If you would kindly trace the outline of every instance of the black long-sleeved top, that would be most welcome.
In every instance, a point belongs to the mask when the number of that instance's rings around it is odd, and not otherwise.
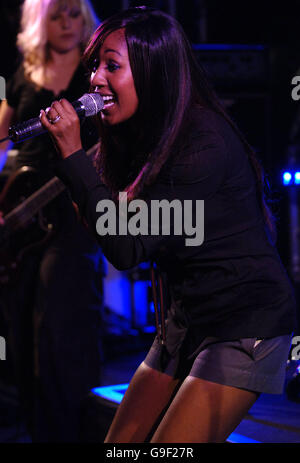
[[[85,93],[89,91],[89,80],[85,69],[82,64],[79,64],[72,77],[67,88],[59,93],[59,95],[55,95],[53,91],[43,87],[39,87],[25,76],[24,68],[21,64],[7,84],[6,95],[8,105],[15,109],[14,119],[13,123],[25,121],[38,116],[41,109],[45,109],[50,106],[53,101],[64,98],[72,102],[80,97]],[[40,176],[43,183],[54,175],[54,167],[59,155],[56,150],[49,134],[45,133],[37,137],[30,138],[14,145],[18,151],[17,162],[17,167],[26,166],[30,166],[38,170]],[[82,132],[83,146],[88,150],[96,141],[96,131],[91,121],[87,118],[82,127]]]
[[[53,91],[37,85],[26,77],[23,65],[20,66],[7,84],[6,93],[7,101],[8,105],[14,109],[14,119],[13,124],[28,120],[38,116],[41,109],[45,109],[50,106],[53,101],[61,98],[65,98],[71,102],[79,98],[85,93],[89,91],[89,80],[85,69],[82,64],[79,64],[72,77],[67,88],[55,96]],[[37,137],[30,138],[14,145],[14,147],[18,152],[16,159],[16,169],[24,166],[28,166],[35,169],[36,173],[35,179],[37,184],[32,184],[32,188],[38,189],[40,187],[53,177],[56,163],[59,159],[59,156],[49,134],[45,133]],[[68,193],[67,191],[62,193],[47,206],[46,213],[48,220],[61,225],[66,226],[76,218]],[[82,126],[81,134],[84,148],[89,149],[97,140],[97,132],[91,118],[87,118]]]
[[[204,200],[204,242],[199,246],[185,246],[187,236],[147,235],[97,235],[96,223],[101,214],[95,210],[99,200],[111,198],[109,190],[100,180],[91,161],[82,149],[59,163],[57,173],[70,189],[73,198],[98,240],[107,259],[119,270],[124,270],[153,259],[167,276],[171,300],[167,338],[167,347],[170,353],[174,353],[184,339],[189,339],[189,353],[195,349],[203,336],[217,336],[227,340],[243,337],[271,337],[292,332],[296,327],[296,307],[293,289],[276,249],[269,239],[256,191],[256,178],[242,143],[227,121],[221,116],[210,110],[198,107],[194,113],[186,134],[185,143],[179,154],[163,167],[154,184],[147,190],[146,197],[148,205],[152,199]]]

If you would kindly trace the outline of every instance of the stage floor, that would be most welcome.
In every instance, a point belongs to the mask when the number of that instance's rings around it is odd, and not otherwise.
[[[288,400],[286,393],[280,395],[262,394],[250,410],[246,417],[235,430],[228,440],[229,442],[238,443],[300,443],[300,403]],[[125,355],[112,360],[104,365],[102,386],[121,384],[128,383],[134,372],[145,356],[145,352],[132,355]]]
[[[248,414],[228,439],[228,442],[237,443],[300,443],[300,403],[289,400],[285,393],[281,395],[275,395],[263,394],[250,410]],[[123,384],[127,384],[130,380],[136,369],[145,356],[145,351],[140,351],[134,353],[116,356],[108,360],[105,360],[103,364],[102,379],[100,386],[110,386]],[[0,426],[0,443],[8,442],[11,443],[30,443],[32,439],[27,435],[24,424],[20,422]],[[9,406],[9,400],[14,401],[12,396],[5,401],[5,407],[0,399],[0,413],[3,417],[6,413],[6,406]]]

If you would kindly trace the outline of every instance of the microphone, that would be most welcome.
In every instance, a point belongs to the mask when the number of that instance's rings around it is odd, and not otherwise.
[[[24,140],[41,134],[46,132],[46,130],[43,126],[38,116],[25,122],[22,122],[10,127],[8,133],[8,137],[5,139],[9,139],[15,143],[18,143]],[[93,116],[103,109],[104,103],[102,98],[99,93],[90,93],[82,95],[83,96],[71,104],[77,113],[81,121],[87,117]],[[4,139],[0,141],[4,141]]]

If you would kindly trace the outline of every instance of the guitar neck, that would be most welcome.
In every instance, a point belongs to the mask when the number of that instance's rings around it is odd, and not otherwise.
[[[0,242],[7,239],[10,236],[11,232],[16,230],[24,225],[26,225],[35,214],[63,191],[67,188],[65,186],[58,177],[54,177],[15,208],[4,217],[5,223],[0,229]],[[92,157],[95,155],[99,148],[99,143],[97,143],[88,150],[86,154]]]
[[[10,230],[16,229],[24,225],[42,208],[46,205],[57,196],[64,190],[67,188],[65,186],[58,177],[54,177],[44,185],[23,202],[4,217],[6,224]]]

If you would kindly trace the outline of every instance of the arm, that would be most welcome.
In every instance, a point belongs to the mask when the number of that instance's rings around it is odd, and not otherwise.
[[[133,267],[149,259],[166,239],[170,239],[170,236],[160,236],[140,235],[134,236],[129,233],[125,235],[118,234],[112,235],[113,234],[99,235],[97,232],[97,222],[102,215],[100,211],[97,211],[97,206],[100,201],[112,200],[110,192],[105,185],[101,182],[92,162],[87,156],[84,150],[79,150],[58,163],[57,170],[57,174],[70,190],[72,198],[78,206],[81,216],[84,216],[90,228],[94,233],[97,240],[102,248],[104,255],[112,264],[117,270],[125,270]],[[118,209],[116,207],[116,229],[118,232],[120,223]]]
[[[8,134],[8,130],[11,124],[11,122],[14,116],[15,110],[9,106],[6,100],[3,100],[0,106],[0,139],[5,138]],[[7,157],[7,150],[11,144],[10,140],[0,143],[0,171],[1,171],[6,161]]]
[[[56,110],[50,118],[54,119],[57,113],[62,116],[58,124],[50,124],[43,112],[40,120],[51,134],[64,159],[60,161],[57,173],[71,191],[72,198],[77,204],[81,214],[85,216],[88,224],[98,240],[107,259],[119,270],[131,268],[152,257],[163,247],[167,244],[168,249],[184,246],[185,233],[180,236],[157,234],[159,235],[107,234],[103,236],[96,233],[97,222],[103,213],[97,206],[99,201],[112,199],[110,193],[106,186],[101,182],[91,161],[81,148],[80,133],[76,120],[77,115],[73,109],[68,107],[65,103],[56,105]],[[149,189],[147,197],[148,205],[152,199],[171,201],[175,199],[184,200],[204,199],[217,191],[224,179],[227,159],[223,142],[216,132],[201,130],[193,143],[185,149],[177,164],[171,167],[171,182],[175,177],[175,184],[168,182],[157,182]],[[119,230],[119,215],[117,211],[117,226],[115,230]],[[75,114],[73,119],[73,114],[68,114],[69,110]]]
[[[118,270],[124,270],[130,268],[147,259],[146,253],[140,237],[128,235],[124,236],[113,236],[109,235],[101,236],[97,235],[95,228],[98,216],[100,215],[96,213],[96,205],[103,199],[112,199],[108,189],[100,181],[90,158],[88,158],[82,148],[80,133],[80,125],[78,117],[72,105],[67,100],[61,100],[60,102],[56,101],[52,104],[51,109],[46,115],[42,110],[40,116],[42,124],[49,132],[57,149],[60,153],[63,159],[57,169],[57,173],[65,183],[70,190],[73,200],[77,205],[82,216],[85,216],[86,220],[92,231],[96,234],[96,238],[99,242],[105,256]],[[62,117],[57,124],[53,124],[49,123],[49,119],[53,121],[58,114]]]

